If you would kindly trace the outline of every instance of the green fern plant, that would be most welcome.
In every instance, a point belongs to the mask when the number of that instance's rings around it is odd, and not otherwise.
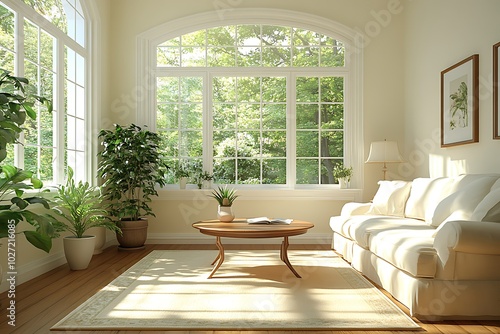
[[[81,180],[77,183],[73,179],[74,173],[72,168],[68,166],[68,172],[66,184],[59,186],[55,200],[57,205],[53,208],[60,217],[64,218],[64,229],[72,233],[75,237],[80,238],[84,237],[84,233],[89,229],[93,227],[104,227],[115,232],[122,232],[113,221],[108,216],[106,210],[102,209],[101,204],[101,197],[100,188],[91,186],[88,182],[83,183]]]

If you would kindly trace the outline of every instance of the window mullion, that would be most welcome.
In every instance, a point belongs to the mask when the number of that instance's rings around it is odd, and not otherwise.
[[[208,70],[203,77],[203,108],[202,106],[203,114],[203,132],[202,136],[203,140],[203,169],[213,175],[213,148],[212,150],[213,142],[213,101],[212,97],[213,91],[213,75],[208,73]]]
[[[18,76],[24,76],[24,16],[16,11],[15,14],[15,25],[14,29],[15,33],[15,46],[14,69],[14,73]],[[24,168],[24,146],[17,143],[14,147],[14,162],[15,166],[19,166],[20,168]],[[21,132],[19,138],[19,143],[24,143],[24,132]]]
[[[66,126],[65,121],[65,112],[63,107],[65,104],[65,75],[67,75],[65,72],[65,45],[61,41],[56,39],[56,68],[57,66],[56,79],[54,85],[54,95],[53,100],[55,115],[54,119],[55,123],[53,127],[54,131],[53,139],[55,148],[54,149],[53,169],[54,173],[54,183],[62,183],[64,178],[65,158],[66,154],[65,149],[65,143],[64,139]]]
[[[287,186],[291,188],[295,187],[296,183],[296,121],[295,123],[296,115],[296,74],[289,74],[287,77],[287,111],[287,152],[286,156],[287,162]]]

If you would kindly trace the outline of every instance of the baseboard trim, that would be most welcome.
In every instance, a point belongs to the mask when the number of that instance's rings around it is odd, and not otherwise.
[[[6,271],[3,272],[3,277],[1,281],[0,288],[0,292],[3,292],[9,290],[10,281],[9,283],[6,279],[11,277],[15,278],[15,286],[26,282],[66,263],[66,260],[63,252],[60,253],[52,254],[45,257],[20,266],[16,267],[15,274],[10,274]]]
[[[64,253],[63,251],[57,253],[51,254],[43,258],[35,260],[26,264],[20,266],[16,268],[15,275],[13,275],[15,278],[15,282],[16,286],[17,286],[28,281],[46,273],[58,267],[67,263]],[[6,281],[8,275],[4,268],[2,275],[0,287],[0,293],[7,291],[10,287],[9,288],[10,282]],[[110,240],[105,243],[103,249],[118,243],[116,241]]]

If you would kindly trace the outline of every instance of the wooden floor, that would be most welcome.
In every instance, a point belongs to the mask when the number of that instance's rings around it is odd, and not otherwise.
[[[94,331],[50,332],[50,328],[58,321],[102,288],[151,251],[157,249],[217,249],[213,245],[148,245],[145,250],[132,252],[124,251],[118,251],[116,247],[110,247],[101,254],[95,255],[88,269],[81,271],[71,271],[68,266],[64,265],[21,285],[16,287],[16,327],[8,326],[8,319],[5,312],[9,304],[9,299],[6,292],[0,295],[1,314],[0,323],[0,333],[4,334],[11,333],[28,334],[51,333],[100,333],[139,334],[168,333],[176,334],[176,332],[150,331]],[[423,323],[414,319],[424,329],[416,333],[450,334],[483,334],[500,333],[500,321],[455,321],[436,323]],[[364,334],[415,333],[410,331],[306,331],[307,334],[347,334]],[[225,245],[225,249],[278,249],[279,245]],[[322,246],[314,245],[290,245],[290,249],[328,249],[327,245]],[[209,334],[231,334],[240,332],[227,332],[217,331]],[[243,334],[267,334],[267,332],[258,332],[252,331]],[[407,313],[407,309],[394,301],[398,305]],[[298,331],[287,331],[287,333],[301,333]],[[270,334],[281,333],[273,330]]]

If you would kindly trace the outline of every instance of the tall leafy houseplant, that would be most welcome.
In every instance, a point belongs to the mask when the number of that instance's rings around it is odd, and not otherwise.
[[[25,230],[16,233],[23,233],[28,241],[34,246],[48,253],[52,246],[52,239],[58,237],[58,232],[62,229],[60,224],[51,214],[32,211],[33,205],[37,204],[45,209],[50,209],[49,202],[45,199],[32,192],[28,195],[27,190],[41,189],[43,185],[41,181],[35,177],[32,172],[23,170],[11,165],[1,165],[0,170],[0,238],[12,238],[16,227],[22,220],[27,222],[35,229]],[[22,130],[27,117],[36,120],[37,113],[34,109],[35,103],[43,103],[50,113],[52,109],[51,100],[32,94],[34,90],[26,78],[12,76],[8,71],[0,69],[0,162],[4,161],[7,155],[7,146],[16,143]]]
[[[101,140],[102,148],[98,155],[100,159],[98,170],[98,174],[104,181],[105,192],[104,197],[108,204],[107,208],[112,216],[118,220],[118,225],[123,232],[122,236],[116,235],[123,249],[142,248],[147,237],[147,221],[146,216],[155,216],[150,206],[151,197],[158,195],[156,187],[165,185],[165,178],[168,168],[159,150],[161,138],[158,134],[142,128],[134,124],[124,127],[116,124],[114,130],[101,130],[98,136]]]
[[[66,184],[59,186],[55,198],[56,205],[54,209],[61,218],[64,225],[64,230],[69,231],[72,235],[68,236],[63,239],[64,250],[67,261],[71,269],[76,270],[86,269],[90,263],[94,250],[96,239],[95,235],[87,235],[87,230],[93,227],[103,227],[116,232],[120,231],[116,225],[107,215],[107,211],[102,208],[100,188],[91,186],[88,182],[75,182],[72,168],[68,167],[67,179]]]

